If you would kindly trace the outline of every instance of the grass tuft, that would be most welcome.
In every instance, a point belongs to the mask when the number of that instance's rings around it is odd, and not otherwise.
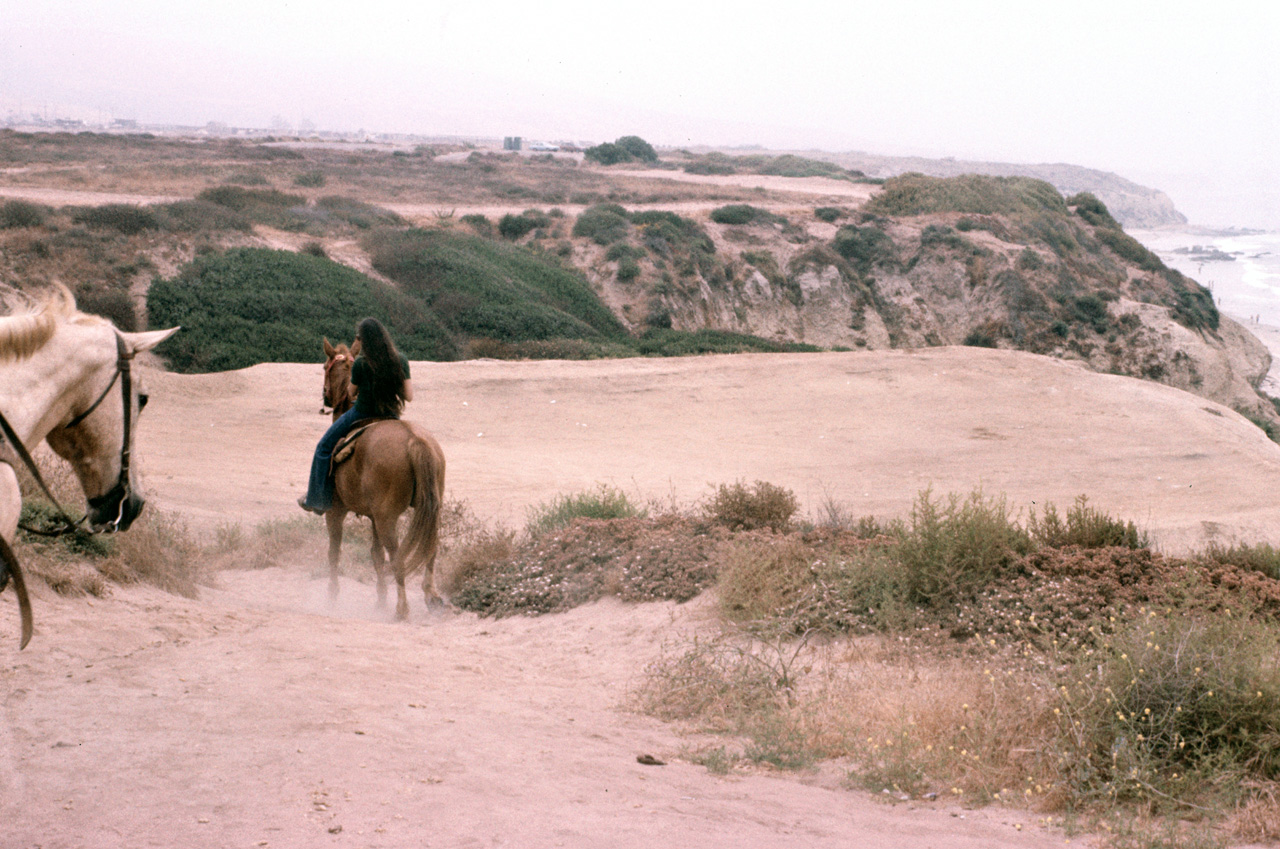
[[[526,526],[526,534],[531,538],[554,532],[581,518],[596,519],[616,519],[647,516],[647,510],[633,504],[623,491],[601,483],[594,489],[555,498],[530,509]]]

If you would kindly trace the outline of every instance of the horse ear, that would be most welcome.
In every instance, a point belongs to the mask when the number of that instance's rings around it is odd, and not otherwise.
[[[350,353],[353,358],[358,355],[361,349],[361,341],[357,338],[353,343],[350,349]]]
[[[323,349],[327,359],[332,359],[335,355],[337,353],[335,349],[325,336],[323,339]]]
[[[132,353],[137,353],[150,350],[178,331],[181,327],[174,327],[169,329],[153,331],[132,333],[120,332],[120,336],[124,339]]]

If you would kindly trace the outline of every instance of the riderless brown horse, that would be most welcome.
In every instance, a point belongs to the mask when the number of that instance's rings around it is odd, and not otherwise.
[[[378,604],[386,604],[385,569],[388,559],[398,587],[396,618],[403,621],[409,615],[404,579],[419,568],[424,568],[423,591],[427,607],[444,604],[434,585],[434,563],[438,549],[440,511],[444,494],[445,458],[439,445],[429,433],[413,423],[398,419],[374,420],[355,437],[349,457],[338,460],[345,452],[341,444],[335,453],[334,502],[325,515],[329,536],[330,596],[335,599],[339,591],[338,566],[344,522],[348,512],[371,518],[373,526],[371,556],[377,577]],[[324,404],[333,407],[335,420],[350,404],[349,376],[354,354],[345,344],[333,346],[326,340]],[[413,512],[403,539],[398,539],[397,528],[400,517],[412,506]]]

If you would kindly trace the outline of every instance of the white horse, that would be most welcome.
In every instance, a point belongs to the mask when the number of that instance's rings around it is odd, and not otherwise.
[[[9,546],[17,529],[22,503],[15,469],[30,448],[46,440],[53,450],[71,464],[89,504],[87,520],[96,531],[125,531],[141,511],[145,500],[137,492],[131,461],[133,425],[147,398],[130,372],[134,355],[151,349],[179,329],[124,334],[104,319],[77,311],[71,292],[59,285],[47,300],[24,313],[0,317],[0,417],[4,423],[0,457],[0,547],[0,592],[12,577],[22,610],[24,647],[31,632],[30,613],[18,566]]]

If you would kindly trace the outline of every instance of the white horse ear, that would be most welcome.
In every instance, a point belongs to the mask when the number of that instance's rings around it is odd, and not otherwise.
[[[137,353],[150,350],[178,331],[181,327],[174,327],[169,329],[153,331],[131,333],[119,332],[133,353]]]

